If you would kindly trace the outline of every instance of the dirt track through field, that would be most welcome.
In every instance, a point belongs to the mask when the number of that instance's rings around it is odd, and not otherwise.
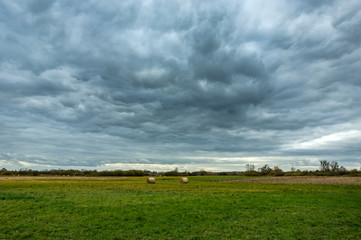
[[[31,180],[46,179],[50,180],[55,179],[65,180],[66,179],[72,180],[83,179],[91,179],[104,180],[108,180],[115,179],[113,180],[119,179],[123,179],[128,177],[88,177],[78,176],[80,177],[74,176],[11,176],[9,177],[0,177],[0,180]]]
[[[265,183],[274,183],[297,184],[338,184],[357,185],[361,185],[361,177],[347,177],[313,176],[286,176],[284,177],[262,177],[250,178],[231,180],[227,180],[225,181],[236,182],[244,182]]]

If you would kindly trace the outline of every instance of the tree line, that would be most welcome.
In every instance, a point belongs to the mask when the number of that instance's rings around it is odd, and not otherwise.
[[[5,168],[0,168],[0,176],[83,176],[88,177],[111,176],[192,176],[227,175],[254,176],[341,176],[345,175],[352,176],[361,176],[361,169],[359,170],[355,169],[349,170],[342,166],[339,166],[338,162],[334,161],[330,162],[326,160],[322,160],[320,163],[320,169],[314,171],[295,169],[294,167],[289,171],[284,171],[280,168],[276,166],[272,168],[267,164],[256,170],[254,164],[246,164],[246,171],[234,171],[216,172],[201,170],[192,172],[186,171],[180,172],[177,167],[173,171],[160,172],[145,170],[104,170],[100,171],[96,170],[83,170],[70,169],[66,170],[62,169],[40,170],[25,169],[15,170],[8,170]]]
[[[361,176],[361,170],[353,169],[349,170],[344,167],[339,165],[337,161],[330,162],[326,160],[320,160],[320,169],[315,171],[295,169],[293,166],[289,171],[284,171],[276,166],[272,168],[267,164],[262,167],[255,170],[255,164],[246,164],[246,171],[241,174],[247,176],[345,176],[343,175],[352,176]]]

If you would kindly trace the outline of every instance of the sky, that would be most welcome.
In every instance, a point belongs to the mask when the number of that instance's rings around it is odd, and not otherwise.
[[[216,1],[189,0],[128,1],[109,0],[105,1],[35,0],[24,1],[1,0],[0,8],[0,166],[9,169],[141,169],[165,171],[177,168],[181,171],[245,171],[245,164],[254,164],[256,169],[266,164],[288,170],[292,167],[311,170],[319,169],[319,160],[337,161],[348,169],[361,167],[361,1],[303,0],[296,1],[238,0]]]

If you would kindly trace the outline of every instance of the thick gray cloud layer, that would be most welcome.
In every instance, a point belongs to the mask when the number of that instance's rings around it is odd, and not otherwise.
[[[319,159],[336,160],[348,167],[359,167],[361,152],[361,6],[360,1],[225,1],[59,1],[39,0],[25,1],[0,1],[0,165],[10,168],[28,167],[33,168],[75,167],[80,168],[129,168],[164,169],[178,167],[182,169],[243,170],[246,163],[278,165],[286,169],[291,167],[310,168],[317,167]]]

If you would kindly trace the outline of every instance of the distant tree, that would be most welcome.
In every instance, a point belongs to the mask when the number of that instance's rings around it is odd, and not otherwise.
[[[270,165],[267,164],[265,165],[261,168],[258,169],[258,170],[262,175],[266,175],[271,174],[269,173],[273,170],[268,166]]]
[[[169,176],[178,176],[182,174],[180,173],[179,172],[179,171],[177,167],[172,171],[164,172],[164,175]]]
[[[283,170],[281,169],[277,166],[275,166],[273,170],[271,170],[270,174],[274,176],[283,176],[284,174]]]
[[[325,160],[321,160],[320,163],[320,171],[330,171],[330,164],[329,162]]]
[[[296,170],[293,166],[290,171],[293,172],[297,171]]]
[[[343,175],[347,174],[347,169],[345,167],[341,166],[340,166],[338,170],[341,175]]]
[[[255,171],[255,165],[253,164],[246,164],[246,171]]]
[[[336,172],[338,172],[339,168],[338,162],[337,161],[333,161],[330,163],[331,171]]]

